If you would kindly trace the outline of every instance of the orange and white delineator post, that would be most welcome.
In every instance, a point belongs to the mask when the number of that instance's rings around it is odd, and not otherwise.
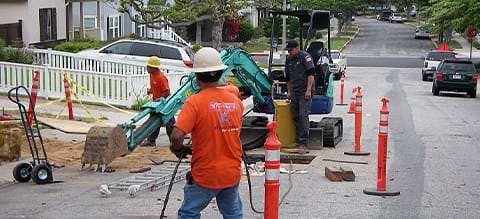
[[[71,98],[70,87],[67,79],[67,75],[65,74],[64,73],[64,78],[63,82],[64,82],[65,95],[67,103],[68,110],[69,116],[69,120],[73,120],[74,118],[73,111],[73,107]]]
[[[34,73],[34,76],[30,93],[30,101],[27,116],[28,114],[28,120],[26,124],[29,128],[32,123],[33,119],[33,110],[35,107],[36,101],[40,83],[39,82],[39,75],[40,73],[37,69]]]
[[[361,92],[361,87],[359,86],[358,85],[357,89],[355,105],[355,134],[354,151],[352,152],[344,152],[344,154],[349,155],[368,155],[371,153],[369,152],[362,152],[361,149],[361,139],[362,119],[362,102],[363,96]]]
[[[344,103],[344,85],[345,71],[342,71],[340,81],[341,82],[340,85],[340,102],[335,105],[346,105],[348,104]]]
[[[351,114],[355,113],[355,107],[356,99],[356,95],[358,87],[354,87],[352,90],[352,94],[349,107],[349,111],[347,113]]]
[[[400,192],[394,192],[386,190],[386,167],[387,153],[388,131],[388,121],[389,111],[386,104],[390,101],[386,98],[382,98],[381,100],[383,103],[382,107],[380,111],[380,117],[378,139],[378,152],[377,185],[377,189],[365,189],[364,194],[383,196],[393,196],[400,195]]]
[[[269,129],[269,133],[264,145],[265,151],[265,193],[264,216],[265,219],[278,219],[279,201],[279,190],[280,184],[279,180],[280,170],[280,146],[281,144],[277,137],[275,129],[278,127],[278,123],[276,121],[272,121],[267,124],[267,128]]]

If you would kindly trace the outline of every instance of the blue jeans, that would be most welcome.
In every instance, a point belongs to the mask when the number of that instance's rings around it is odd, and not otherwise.
[[[186,183],[184,189],[184,199],[182,204],[178,212],[178,219],[197,219],[201,216],[200,212],[206,207],[215,196],[216,198],[217,205],[224,219],[242,219],[243,215],[242,208],[242,203],[239,195],[238,184],[228,188],[222,189],[210,189],[202,187],[193,182],[192,184]]]
[[[312,99],[308,100],[305,100],[304,93],[292,93],[291,98],[290,107],[295,125],[296,134],[295,137],[295,142],[303,145],[308,146],[309,140],[309,130],[310,126],[309,117],[311,107]]]

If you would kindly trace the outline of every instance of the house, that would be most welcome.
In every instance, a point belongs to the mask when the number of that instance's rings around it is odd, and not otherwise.
[[[67,39],[66,32],[66,13],[65,0],[2,0],[0,3],[0,14],[2,15],[0,19],[0,37],[9,45],[16,43],[20,43],[25,46],[44,47],[56,44]]]
[[[130,20],[128,14],[118,12],[117,8],[119,7],[118,1],[92,0],[71,0],[68,7],[70,10],[68,14],[72,15],[69,21],[72,28],[69,28],[69,39],[80,39],[86,36],[88,36],[96,40],[102,40],[102,41],[135,33],[145,38],[147,29],[144,24],[138,24]],[[130,14],[135,14],[133,9],[128,9],[133,12]]]

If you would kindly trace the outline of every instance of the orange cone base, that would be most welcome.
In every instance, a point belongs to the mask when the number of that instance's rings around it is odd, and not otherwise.
[[[383,196],[396,196],[400,195],[400,192],[384,191],[378,191],[374,188],[368,188],[363,190],[363,193],[368,195]]]
[[[370,155],[370,152],[363,152],[361,151],[357,152],[354,151],[350,152],[344,152],[345,155],[359,156],[363,156]]]

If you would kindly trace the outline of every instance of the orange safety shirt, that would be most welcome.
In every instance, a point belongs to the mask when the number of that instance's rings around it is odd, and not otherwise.
[[[196,184],[211,189],[221,189],[231,187],[239,182],[241,175],[241,167],[242,147],[240,139],[240,132],[242,124],[242,115],[244,108],[242,103],[239,98],[223,88],[207,88],[194,95],[187,99],[178,116],[175,126],[186,133],[191,133],[192,147],[191,173]]]
[[[153,97],[153,101],[154,101],[161,97],[164,92],[170,89],[168,84],[168,80],[164,73],[162,71],[158,70],[157,72],[150,74],[150,89],[152,93]]]
[[[237,86],[236,88],[236,86],[232,84],[229,84],[223,87],[227,90],[236,96],[238,97],[239,95],[239,90]]]

